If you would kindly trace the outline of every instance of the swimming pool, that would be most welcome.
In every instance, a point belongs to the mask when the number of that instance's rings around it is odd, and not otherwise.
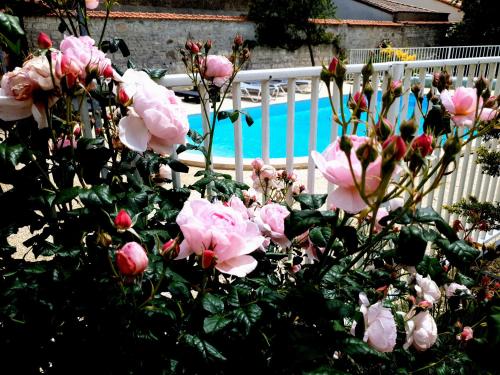
[[[286,158],[287,103],[270,104],[270,158]],[[304,100],[295,102],[295,124],[294,153],[295,157],[308,156],[310,118],[310,100]],[[242,120],[243,158],[259,158],[262,154],[261,123],[262,118],[260,107],[244,109],[254,119],[254,124],[249,127]],[[223,157],[234,157],[234,139],[233,126],[229,119],[219,121],[216,128],[213,148],[214,156]],[[332,113],[328,98],[319,98],[318,111],[317,149],[321,151],[330,143],[330,138],[332,118]],[[202,134],[201,114],[189,115],[190,128]],[[408,114],[412,114],[415,103],[414,97],[410,94]],[[344,96],[345,112],[346,118],[350,118],[350,113],[347,107],[348,96]],[[358,135],[366,135],[366,129],[362,124],[358,128]],[[379,94],[378,102],[381,99]],[[365,118],[366,114],[361,117]]]

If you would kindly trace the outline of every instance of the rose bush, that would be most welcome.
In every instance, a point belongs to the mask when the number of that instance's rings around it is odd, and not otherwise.
[[[452,171],[458,159],[477,136],[495,131],[498,100],[485,97],[484,82],[478,79],[475,92],[478,109],[467,129],[426,126],[426,134],[417,133],[418,123],[409,119],[398,127],[386,120],[396,98],[407,92],[406,81],[392,81],[383,95],[379,121],[331,109],[341,134],[323,153],[312,153],[319,170],[333,188],[329,195],[307,193],[296,170],[280,170],[258,158],[252,164],[251,187],[213,170],[211,150],[216,129],[242,116],[250,126],[253,120],[242,110],[222,110],[221,103],[236,75],[250,56],[241,37],[235,38],[229,58],[209,58],[213,42],[188,41],[181,56],[194,85],[208,96],[210,104],[202,107],[208,121],[205,135],[188,129],[186,117],[174,95],[137,68],[109,74],[109,60],[95,49],[106,45],[74,34],[58,52],[45,38],[22,68],[6,74],[2,82],[0,137],[0,259],[0,348],[4,373],[194,374],[270,373],[275,374],[426,374],[495,373],[500,327],[498,252],[488,246],[478,249],[471,239],[475,228],[497,228],[496,208],[471,200],[455,205],[453,226],[425,203],[430,194]],[[412,90],[425,122],[440,123],[450,116],[459,116],[464,93],[448,93],[456,111],[446,110],[446,95],[440,100],[433,87],[432,107],[427,111],[420,90]],[[201,152],[206,165],[182,188],[176,174],[190,171],[176,156],[187,150]],[[347,67],[337,57],[320,73],[329,90],[334,83],[342,95]],[[375,70],[370,62],[362,70],[359,104],[370,109]],[[33,104],[45,110],[46,127],[40,127],[31,116]],[[26,255],[15,242],[19,232],[30,232],[25,242]],[[436,81],[440,91],[449,90],[449,79],[440,75]],[[221,70],[209,71],[205,61],[223,61]],[[70,13],[83,9],[88,2],[76,1]],[[492,112],[487,121],[481,118],[484,103]],[[72,21],[88,31],[87,18]],[[365,137],[356,135],[358,124],[368,129]],[[88,102],[88,111],[79,107]]]

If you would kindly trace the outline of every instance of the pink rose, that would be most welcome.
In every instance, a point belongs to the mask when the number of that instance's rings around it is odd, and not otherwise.
[[[22,68],[16,67],[14,71],[8,72],[3,76],[1,82],[1,86],[5,94],[14,98],[17,100],[22,100],[31,99],[33,90],[36,89],[36,83],[32,81],[28,72]]]
[[[72,60],[78,67],[80,71],[79,77],[83,82],[88,71],[97,70],[102,77],[111,65],[110,59],[106,58],[105,54],[96,47],[93,39],[87,36],[73,37],[75,36],[65,36],[64,40],[61,42],[60,47],[61,52],[68,58]]]
[[[440,299],[441,295],[440,289],[434,281],[428,276],[425,279],[422,275],[418,274],[416,276],[416,282],[415,289],[417,293],[417,297],[421,299],[429,302],[432,304],[436,303]]]
[[[441,102],[446,109],[452,116],[451,118],[456,126],[462,127],[463,126],[472,127],[474,124],[477,99],[477,93],[475,88],[458,87],[452,97],[448,90],[443,90],[440,95]]]
[[[99,0],[85,0],[85,2],[86,8],[92,10],[98,7],[99,5]]]
[[[214,84],[219,87],[222,87],[231,76],[233,73],[233,66],[231,62],[224,56],[212,55],[208,55],[206,59],[201,62],[203,78],[212,79]]]
[[[184,144],[186,135],[189,129],[189,123],[185,112],[172,91],[153,82],[147,74],[134,74],[137,72],[128,73],[132,70],[128,70],[122,78],[126,83],[123,88],[129,96],[133,98],[133,108],[129,107],[129,114],[119,121],[119,136],[122,143],[134,151],[143,152],[149,148],[156,152],[164,154],[170,153],[174,144]]]
[[[123,275],[128,276],[134,276],[140,274],[144,272],[148,265],[148,258],[146,253],[143,247],[139,244],[135,242],[129,242],[124,245],[116,254],[116,262],[119,270]]]
[[[361,197],[356,187],[351,173],[346,155],[340,148],[340,138],[333,143],[321,154],[313,150],[311,155],[317,167],[326,179],[337,186],[330,194],[331,202],[333,206],[340,208],[350,213],[356,213],[364,209],[367,205]],[[365,194],[372,194],[378,187],[381,180],[381,158],[379,155],[375,161],[369,164],[366,171],[365,190]],[[361,184],[362,167],[360,162],[356,155],[356,150],[362,145],[367,142],[371,138],[352,135],[350,137],[353,147],[352,146],[350,157],[356,181]]]
[[[182,232],[184,239],[181,244],[178,259],[183,259],[194,253],[200,256],[207,250],[213,251],[213,257],[215,261],[215,268],[221,272],[243,277],[255,269],[257,262],[253,257],[248,254],[260,247],[264,241],[264,237],[260,233],[257,224],[245,219],[240,212],[219,202],[211,203],[204,199],[187,200],[177,217],[176,221]]]
[[[261,170],[261,169],[264,165],[264,161],[260,158],[255,158],[251,163],[252,168],[257,172]]]
[[[383,307],[382,300],[370,306],[368,299],[365,293],[360,293],[359,296],[361,307],[360,309],[363,315],[364,319],[365,330],[363,340],[379,352],[392,352],[396,344],[397,332],[395,321],[390,308]],[[357,323],[355,321],[351,329],[351,333],[354,334]]]
[[[407,350],[411,345],[419,351],[424,351],[430,348],[436,341],[438,335],[436,323],[428,310],[420,312],[405,322],[406,338],[406,342],[403,347]]]
[[[445,289],[446,297],[450,298],[456,296],[458,291],[462,294],[470,294],[470,290],[465,286],[457,283],[452,283],[445,287]]]
[[[171,180],[172,178],[172,170],[170,166],[169,165],[161,164],[160,163],[159,171],[159,175],[161,178]]]
[[[456,336],[457,340],[462,341],[468,341],[472,339],[473,339],[473,330],[471,327],[467,326],[465,327],[464,327],[462,332],[458,335]]]
[[[285,219],[291,214],[286,207],[276,203],[269,203],[260,208],[255,218],[256,223],[258,224],[261,231],[264,235],[270,237],[272,241],[285,248],[290,246],[290,241],[285,235]]]

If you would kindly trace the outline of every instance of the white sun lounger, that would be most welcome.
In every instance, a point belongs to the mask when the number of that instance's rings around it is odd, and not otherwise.
[[[241,82],[240,87],[241,92],[243,98],[250,98],[254,102],[260,101],[262,92],[261,93],[262,88],[260,82]],[[281,89],[278,85],[270,84],[269,89],[269,94],[271,98],[276,98],[279,94]]]

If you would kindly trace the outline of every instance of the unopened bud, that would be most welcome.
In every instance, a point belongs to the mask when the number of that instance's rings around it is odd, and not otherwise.
[[[331,75],[328,69],[324,68],[323,68],[320,74],[320,79],[328,86],[329,86],[331,79]]]
[[[331,75],[335,75],[336,73],[337,66],[339,62],[338,58],[334,56],[331,61],[329,65],[328,70],[330,74]]]
[[[364,167],[366,167],[371,163],[375,161],[378,156],[378,152],[371,142],[369,141],[368,141],[361,145],[360,145],[356,151],[356,155],[358,159]]]
[[[475,86],[477,94],[478,97],[482,95],[485,89],[489,87],[489,83],[487,79],[482,76],[476,81]]]
[[[39,48],[43,49],[47,49],[51,48],[53,44],[51,39],[46,33],[42,32],[40,32],[38,36],[38,40],[37,40]]]
[[[364,88],[364,93],[367,98],[368,102],[369,104],[370,102],[374,92],[373,87],[369,84],[367,84]]]
[[[426,134],[422,134],[413,141],[412,145],[412,149],[416,152],[422,157],[426,157],[426,156],[431,154],[433,150],[433,146],[432,145],[433,139],[431,135]]]
[[[493,108],[497,103],[497,96],[491,96],[487,99],[486,100],[484,106],[486,108]]]
[[[460,152],[462,144],[459,138],[455,136],[448,138],[444,145],[443,144],[444,156],[449,160],[453,159],[459,152]]]
[[[421,92],[422,92],[423,87],[422,84],[415,84],[411,86],[411,91],[417,99],[419,97]]]
[[[395,80],[390,82],[390,90],[393,94],[395,98],[400,97],[402,94],[402,81],[400,80]]]
[[[159,253],[163,256],[167,256],[171,258],[171,259],[177,257],[180,251],[180,247],[178,242],[177,239],[171,239],[165,243],[162,247]]]
[[[352,141],[349,136],[343,135],[340,140],[340,144],[339,145],[341,150],[347,154],[350,154],[353,145]]]
[[[205,51],[206,55],[212,47],[212,40],[210,39],[208,39],[205,43],[204,47]]]
[[[405,142],[401,136],[393,135],[386,140],[383,144],[384,154],[387,154],[388,156],[392,156],[393,160],[399,161],[403,159],[406,153],[407,149]]]
[[[239,34],[237,34],[234,39],[234,44],[239,47],[243,45],[243,37]]]
[[[123,232],[131,227],[132,227],[132,220],[130,216],[125,209],[121,209],[115,218],[114,223],[116,228],[119,232]]]
[[[216,263],[216,255],[214,251],[212,250],[207,249],[203,251],[201,264],[203,269],[205,269],[212,268]]]
[[[372,76],[374,74],[374,70],[372,62],[370,57],[370,59],[369,62],[365,65],[363,67],[361,71],[361,72],[363,78],[363,80],[367,81],[371,75]]]
[[[407,142],[410,142],[418,128],[417,127],[415,120],[413,118],[406,121],[402,121],[400,127],[400,133],[402,138]]]
[[[375,125],[375,132],[380,141],[385,141],[394,131],[394,125],[386,118],[380,118],[377,125]]]

